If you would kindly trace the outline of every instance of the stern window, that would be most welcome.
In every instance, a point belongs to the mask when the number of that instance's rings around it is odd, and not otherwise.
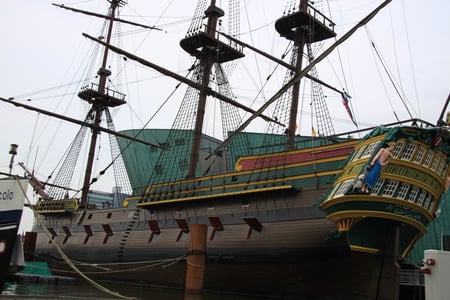
[[[427,167],[429,167],[430,164],[434,153],[432,151],[428,151],[428,152],[425,159],[423,164]]]
[[[374,143],[373,143],[367,146],[367,147],[361,157],[364,157],[369,156],[373,153],[375,149],[379,144],[380,143],[379,141]]]
[[[381,189],[385,183],[385,180],[383,179],[379,179],[374,187],[372,191],[372,194],[379,194]]]
[[[413,202],[414,202],[419,192],[419,188],[416,186],[414,186],[410,191],[409,196],[408,194],[408,199],[406,200]]]
[[[437,169],[441,160],[441,158],[437,155],[436,155],[432,163],[432,167],[431,165],[432,170],[437,171]]]
[[[426,197],[427,193],[426,191],[422,190],[421,190],[418,199],[417,197],[417,201],[416,204],[422,206]]]
[[[414,144],[408,144],[402,154],[401,158],[405,160],[410,160],[412,157],[415,150],[417,146]]]
[[[404,141],[401,141],[396,144],[392,153],[392,156],[396,158],[399,157],[400,153],[403,148],[405,143]]]
[[[409,190],[410,186],[409,184],[402,183],[400,186],[397,197],[399,198],[406,199],[407,194]]]
[[[432,195],[428,193],[423,206],[425,209],[429,210],[431,205],[430,205],[432,202]]]
[[[413,159],[413,162],[418,163],[420,164],[426,152],[426,148],[424,146],[420,146],[416,154]]]
[[[396,190],[399,183],[398,181],[388,180],[383,191],[383,195],[389,196],[393,196],[395,191]]]

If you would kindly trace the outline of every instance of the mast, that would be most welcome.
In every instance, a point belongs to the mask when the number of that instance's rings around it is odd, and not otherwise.
[[[187,177],[191,178],[196,176],[196,170],[198,161],[202,136],[202,130],[205,113],[206,101],[208,94],[207,90],[209,85],[211,72],[214,62],[221,63],[244,57],[242,52],[219,40],[216,30],[219,18],[224,16],[224,11],[220,8],[216,6],[216,0],[211,0],[210,5],[205,12],[207,22],[205,30],[191,35],[180,41],[180,45],[185,51],[199,59],[199,65],[202,71],[201,82],[201,86],[197,108],[189,165]]]
[[[88,203],[88,194],[91,178],[94,158],[98,135],[100,132],[99,128],[103,111],[109,107],[113,107],[121,105],[125,103],[125,95],[118,92],[107,89],[106,85],[108,78],[111,74],[111,71],[106,68],[108,59],[109,46],[112,34],[113,25],[117,8],[126,2],[123,0],[111,0],[110,3],[109,22],[108,31],[106,39],[106,45],[104,49],[102,64],[97,73],[99,76],[99,85],[91,83],[90,87],[86,87],[81,90],[78,95],[81,99],[85,100],[92,104],[91,109],[89,113],[94,117],[92,132],[90,143],[87,163],[86,165],[84,181],[82,189],[81,204],[82,207],[86,207]]]
[[[195,177],[196,168],[199,155],[202,132],[205,111],[207,94],[202,89],[200,93],[195,124],[193,141],[188,175],[189,178]],[[205,13],[208,19],[206,30],[206,35],[210,38],[214,38],[214,34],[216,30],[217,22],[218,18],[224,15],[223,11],[219,8],[215,6],[215,0],[211,0],[211,4]],[[212,67],[214,60],[214,53],[210,51],[204,51],[204,52],[200,60],[200,64],[203,69],[203,74],[201,83],[202,87],[208,87]]]
[[[298,10],[277,20],[274,27],[281,36],[294,42],[294,47],[297,51],[295,60],[294,77],[301,73],[302,67],[302,62],[304,51],[304,46],[308,43],[312,43],[337,36],[334,30],[334,23],[318,11],[308,4],[308,0],[301,0],[299,6]],[[292,86],[291,103],[288,127],[286,130],[287,142],[287,146],[288,150],[295,149],[294,139],[297,126],[297,120],[300,85],[300,81],[296,81]]]

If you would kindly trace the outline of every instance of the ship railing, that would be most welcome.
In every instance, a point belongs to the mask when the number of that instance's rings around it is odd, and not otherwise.
[[[37,202],[35,206],[35,210],[39,213],[63,213],[72,212],[78,210],[79,207],[77,198],[71,198],[67,199],[56,200],[52,199],[46,200],[41,200]]]
[[[313,7],[310,3],[308,3],[306,8],[306,12],[304,7],[300,5],[294,10],[289,12],[288,15],[290,15],[294,13],[301,11],[300,10],[307,13],[319,22],[326,26],[328,28],[332,31],[334,31],[334,28],[336,24],[330,19],[317,9]]]
[[[317,20],[329,28],[333,31],[336,24],[334,22],[319,11],[309,4],[308,5],[308,13],[314,17]]]
[[[105,87],[105,93],[106,95],[119,100],[121,101],[125,101],[126,96],[125,94],[111,89],[107,87]],[[82,87],[81,88],[81,92],[98,91],[99,89],[99,85],[95,83],[92,82]]]
[[[214,39],[221,42],[225,45],[226,45],[235,50],[241,53],[243,53],[243,46],[240,44],[228,38],[222,34],[218,31],[216,31]],[[191,32],[186,35],[186,38],[193,36],[202,34],[206,34],[207,30],[207,24],[203,24],[204,29],[199,29],[195,31]]]
[[[328,135],[310,136],[306,139],[300,139],[294,141],[297,149],[301,149],[311,144],[311,140],[315,142],[314,146],[315,145],[327,145],[331,143],[342,142],[346,141],[350,139],[358,139],[359,141],[359,136],[368,134],[379,126],[373,126],[365,128]],[[417,126],[425,128],[430,127],[434,127],[435,125],[425,121],[416,118],[402,121],[379,125],[387,128],[404,125],[407,126]],[[278,149],[275,151],[282,151],[285,147],[285,142],[280,142],[278,143],[271,143],[266,145],[248,148],[254,151],[266,151],[263,149],[268,149],[273,150],[274,148]]]
[[[416,126],[424,128],[431,127],[435,127],[435,125],[426,121],[416,118],[411,118],[413,119],[409,119],[391,123],[383,124],[378,125],[360,129],[339,133],[332,135],[328,136],[324,136],[324,138],[329,139],[331,139],[341,137],[350,137],[354,135],[365,134],[381,126],[384,127],[391,128],[389,127],[400,126]]]
[[[412,270],[410,269],[401,269],[400,271],[400,275],[399,282],[400,280],[400,285],[419,286],[424,286],[424,274],[417,269]]]

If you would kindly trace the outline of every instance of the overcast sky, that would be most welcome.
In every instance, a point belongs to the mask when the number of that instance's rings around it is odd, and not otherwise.
[[[395,116],[401,119],[409,118],[404,102],[412,115],[435,123],[450,90],[450,2],[445,0],[393,0],[369,25],[361,29],[345,44],[317,66],[320,79],[330,82],[339,89],[346,88],[352,97],[351,104],[357,120],[362,127],[395,121]],[[94,44],[80,35],[83,31],[96,37],[101,23],[98,19],[54,7],[47,0],[2,0],[0,35],[2,39],[0,50],[0,97],[6,98],[13,97],[19,101],[61,113],[80,120],[85,116],[86,108],[76,96],[89,59],[87,54]],[[124,43],[122,48],[185,76],[192,61],[180,48],[178,43],[185,35],[197,2],[190,0],[159,1],[155,0],[128,0],[129,6],[122,9],[122,18],[146,24],[159,26],[163,31],[148,31],[122,25]],[[44,180],[52,172],[78,130],[76,125],[47,118],[4,103],[0,103],[2,145],[0,149],[0,171],[7,172],[10,158],[8,152],[10,143],[20,144],[15,162],[23,161]],[[140,128],[170,95],[177,83],[170,79],[162,79],[157,72],[128,61],[126,75],[122,80],[129,84],[121,86],[126,94],[128,104],[114,111],[116,129]],[[273,32],[274,21],[281,16],[285,7],[285,1],[275,0],[241,0],[241,33],[244,40],[280,58],[288,43]],[[230,81],[238,99],[256,110],[281,86],[284,71],[281,67],[264,92],[255,97],[274,67],[272,63],[245,50],[247,60],[240,62]],[[331,0],[326,2],[314,1],[332,9],[331,17],[336,24],[336,31],[340,36],[383,1],[379,0]],[[170,128],[186,86],[181,86],[162,108],[162,116],[152,119],[148,128]],[[324,89],[337,132],[356,129],[349,120],[338,96],[334,92]],[[65,5],[106,14],[107,1],[66,1]],[[399,99],[371,46],[372,39],[404,96],[403,102]],[[300,120],[299,134],[309,134],[311,121],[306,117]],[[216,2],[227,13],[225,1]],[[110,186],[99,185],[98,189],[110,191]],[[215,120],[208,120],[207,127],[211,130]],[[251,130],[265,130],[253,123]],[[22,173],[20,167],[14,165],[14,173]],[[308,116],[309,108],[306,103],[302,108]],[[106,143],[107,137],[102,135],[101,139]],[[97,172],[105,166],[96,166]]]

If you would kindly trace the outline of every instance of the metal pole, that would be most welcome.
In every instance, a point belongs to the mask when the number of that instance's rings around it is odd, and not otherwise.
[[[9,174],[13,173],[12,172],[13,165],[14,161],[14,157],[17,153],[17,149],[18,145],[16,144],[11,144],[10,147],[9,154],[11,154],[11,157],[9,167]]]

